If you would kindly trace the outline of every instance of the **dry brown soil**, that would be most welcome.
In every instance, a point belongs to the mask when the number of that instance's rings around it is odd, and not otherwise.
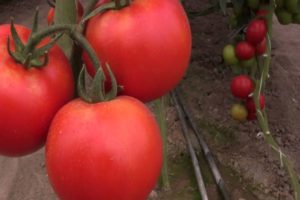
[[[221,54],[223,46],[229,42],[228,35],[230,31],[226,25],[226,18],[220,13],[215,13],[207,16],[201,16],[190,19],[193,35],[193,49],[190,67],[185,78],[180,85],[181,93],[185,98],[187,106],[194,116],[217,160],[223,176],[232,196],[232,199],[240,200],[245,199],[250,200],[254,199],[267,200],[279,199],[286,200],[292,199],[288,178],[284,170],[280,167],[280,163],[272,153],[263,138],[256,137],[260,130],[256,122],[237,123],[230,118],[229,113],[230,106],[237,101],[230,94],[229,85],[233,74],[230,69],[223,64]],[[300,60],[300,25],[280,26],[274,18],[274,35],[273,40],[274,54],[266,92],[267,108],[271,130],[283,151],[293,162],[297,172],[300,174],[300,148],[299,144],[300,136],[298,132],[300,125],[299,121],[300,115],[300,70],[299,66]],[[49,184],[46,173],[44,161],[44,149],[33,154],[20,158],[14,158],[0,157],[0,200],[53,200],[57,199]],[[170,104],[167,108],[167,113],[170,172],[171,186],[172,190],[165,192],[158,190],[152,193],[152,199],[171,199],[186,200],[199,199],[193,176],[193,171],[181,132],[181,126],[174,107]],[[47,6],[44,0],[34,0],[30,1],[12,0],[8,1],[0,0],[0,24],[9,22],[9,16],[15,16],[16,22],[27,25],[31,23],[34,8],[39,5],[41,9],[41,24],[45,25]],[[219,199],[216,188],[207,168],[204,165],[204,174],[210,199]],[[207,1],[193,0],[186,0],[185,5],[188,11],[198,11],[203,9]],[[204,164],[199,150],[200,160]]]

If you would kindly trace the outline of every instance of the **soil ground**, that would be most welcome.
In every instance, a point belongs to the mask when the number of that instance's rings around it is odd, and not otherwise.
[[[237,101],[231,96],[229,88],[230,80],[234,76],[230,68],[223,65],[221,56],[222,48],[229,42],[228,35],[230,31],[226,25],[227,18],[220,13],[214,13],[207,16],[194,17],[190,19],[193,36],[193,48],[190,66],[186,76],[179,87],[182,95],[188,108],[195,118],[198,126],[202,131],[218,163],[233,200],[252,199],[267,200],[279,199],[286,200],[292,199],[288,178],[277,159],[271,152],[264,139],[256,136],[260,131],[258,124],[254,122],[238,123],[230,118],[229,113],[230,106]],[[293,25],[281,26],[274,18],[273,57],[269,80],[267,85],[266,96],[267,104],[266,108],[268,113],[271,131],[284,152],[292,161],[298,174],[300,174],[300,136],[298,132],[300,125],[299,121],[300,115],[300,70],[299,66],[300,60],[300,26]],[[44,149],[31,155],[19,158],[0,157],[0,200],[53,200],[57,199],[48,181],[44,162]],[[191,200],[200,198],[196,186],[193,170],[182,133],[181,126],[174,107],[169,100],[167,111],[169,163],[170,165],[169,172],[171,183],[171,191],[156,190],[152,192],[151,199],[173,200]],[[0,24],[9,22],[9,16],[14,16],[17,23],[30,26],[34,9],[38,4],[41,9],[41,25],[45,25],[47,6],[44,0],[36,0],[28,1],[12,0],[8,1],[0,0]],[[198,153],[210,199],[220,199],[212,177],[198,149]],[[207,1],[191,0],[185,0],[185,6],[188,11],[198,11],[204,9]]]

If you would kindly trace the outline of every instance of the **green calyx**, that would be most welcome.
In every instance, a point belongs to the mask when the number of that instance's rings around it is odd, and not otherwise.
[[[115,77],[108,64],[106,64],[106,67],[108,71],[110,77],[111,83],[111,90],[107,92],[106,91],[105,84],[106,78],[101,66],[97,69],[95,76],[92,78],[87,71],[85,67],[83,67],[79,75],[78,84],[78,93],[81,98],[87,102],[91,103],[95,103],[99,102],[108,101],[115,98],[117,96],[118,90],[118,86]]]
[[[32,31],[29,37],[28,42],[27,44],[24,44],[21,40],[15,28],[13,18],[11,21],[11,34],[14,45],[15,46],[14,51],[12,50],[10,45],[11,41],[10,37],[7,38],[7,50],[9,54],[15,61],[16,62],[21,64],[25,67],[27,68],[34,67],[42,67],[48,64],[48,52],[49,50],[56,42],[61,36],[63,34],[59,34],[53,38],[52,39],[49,43],[39,48],[36,48],[36,44],[40,42],[39,38],[34,38],[34,34],[37,32],[38,28],[38,8],[37,8],[32,29]]]

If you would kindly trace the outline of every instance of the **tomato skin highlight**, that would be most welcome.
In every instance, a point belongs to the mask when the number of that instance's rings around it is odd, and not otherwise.
[[[144,104],[132,97],[126,96],[120,96],[113,100],[92,104],[87,103],[79,99],[76,99],[65,105],[57,114],[52,122],[46,146],[46,165],[51,184],[61,200],[86,200],[90,199],[121,200],[139,200],[146,199],[148,195],[154,187],[159,176],[162,164],[162,143],[159,128],[152,113],[147,108]]]
[[[191,33],[189,23],[186,15],[182,6],[178,0],[134,0],[129,6],[119,10],[114,10],[108,11],[91,19],[88,24],[86,32],[86,36],[93,47],[102,63],[107,62],[110,66],[116,77],[118,83],[124,87],[122,94],[132,96],[144,102],[150,101],[162,96],[174,88],[182,78],[188,66],[191,52]],[[88,57],[84,54],[84,60],[87,66],[88,71],[93,75],[95,71]]]
[[[249,76],[245,75],[240,75],[235,77],[234,77],[231,82],[230,88],[233,95],[235,97],[243,99],[247,99],[250,94],[254,91],[255,87],[255,86],[253,82]]]
[[[239,58],[237,59],[244,60],[248,60],[254,57],[255,53],[255,49],[254,48],[249,42],[245,41],[242,41],[237,43],[235,48],[236,56]]]
[[[48,64],[40,69],[34,68],[25,69],[22,65],[15,62],[8,54],[6,44],[7,37],[10,36],[10,25],[0,25],[0,81],[1,79],[0,89],[0,155],[11,156],[22,156],[33,152],[42,147],[46,139],[48,129],[52,119],[59,108],[73,97],[74,87],[73,77],[71,67],[63,52],[56,46],[49,50],[49,60]],[[22,41],[26,42],[31,31],[27,28],[19,25],[15,25],[16,29],[19,34]],[[13,49],[15,47],[11,38],[11,45]]]
[[[256,45],[263,41],[263,40],[265,37],[267,32],[267,28],[266,25],[265,20],[261,19],[253,19],[249,24],[246,31],[246,40],[251,43],[251,44],[255,46]]]

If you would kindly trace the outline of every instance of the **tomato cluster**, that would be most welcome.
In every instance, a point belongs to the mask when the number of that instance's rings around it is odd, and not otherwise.
[[[287,25],[292,23],[296,24],[300,24],[300,2],[297,0],[276,0],[276,4],[277,6],[275,12],[276,15],[279,22],[283,25]]]
[[[268,29],[266,21],[268,10],[264,8],[264,4],[267,1],[249,0],[241,6],[243,12],[237,12],[237,6],[235,5],[233,9],[235,14],[239,14],[239,17],[244,16],[250,17],[250,20],[243,22],[246,26],[242,33],[239,34],[234,45],[230,44],[226,45],[223,50],[223,57],[226,64],[239,68],[244,74],[238,75],[231,80],[231,91],[233,96],[241,100],[241,103],[233,105],[231,109],[231,114],[233,118],[239,121],[252,120],[256,119],[256,111],[254,102],[252,96],[255,89],[253,78],[248,75],[253,69],[257,68],[259,58],[265,54],[267,50],[267,33]],[[261,110],[263,109],[265,103],[264,96],[261,94],[260,101]],[[253,15],[250,13],[256,13]],[[230,20],[232,20],[231,16]]]
[[[89,19],[84,36],[77,25],[64,24],[64,26],[53,24],[54,8],[49,11],[48,22],[51,27],[46,31],[37,32],[37,22],[33,25],[32,31],[22,26],[12,24],[0,26],[0,94],[1,98],[0,117],[0,154],[7,156],[21,156],[34,152],[46,143],[46,166],[50,181],[55,191],[62,200],[104,199],[145,200],[158,179],[163,161],[160,131],[154,116],[143,102],[151,101],[164,95],[176,86],[183,76],[188,66],[191,49],[191,33],[187,17],[181,4],[176,0],[136,0],[126,2],[125,7],[116,7]],[[67,33],[80,44],[86,47],[82,57],[93,80],[90,86],[85,82],[87,75],[83,69],[79,77],[79,94],[81,98],[74,98],[74,79],[70,63],[58,46],[53,44],[60,35],[52,32],[56,29]],[[98,65],[97,55],[103,66],[109,66],[103,69],[108,80],[106,80],[100,69],[94,70]],[[77,15],[79,20],[83,14],[83,7],[77,0]],[[96,4],[96,8],[110,1],[101,0]],[[118,96],[115,78],[122,89]],[[106,89],[103,85],[112,85],[112,90]],[[47,37],[53,33],[54,38]]]

